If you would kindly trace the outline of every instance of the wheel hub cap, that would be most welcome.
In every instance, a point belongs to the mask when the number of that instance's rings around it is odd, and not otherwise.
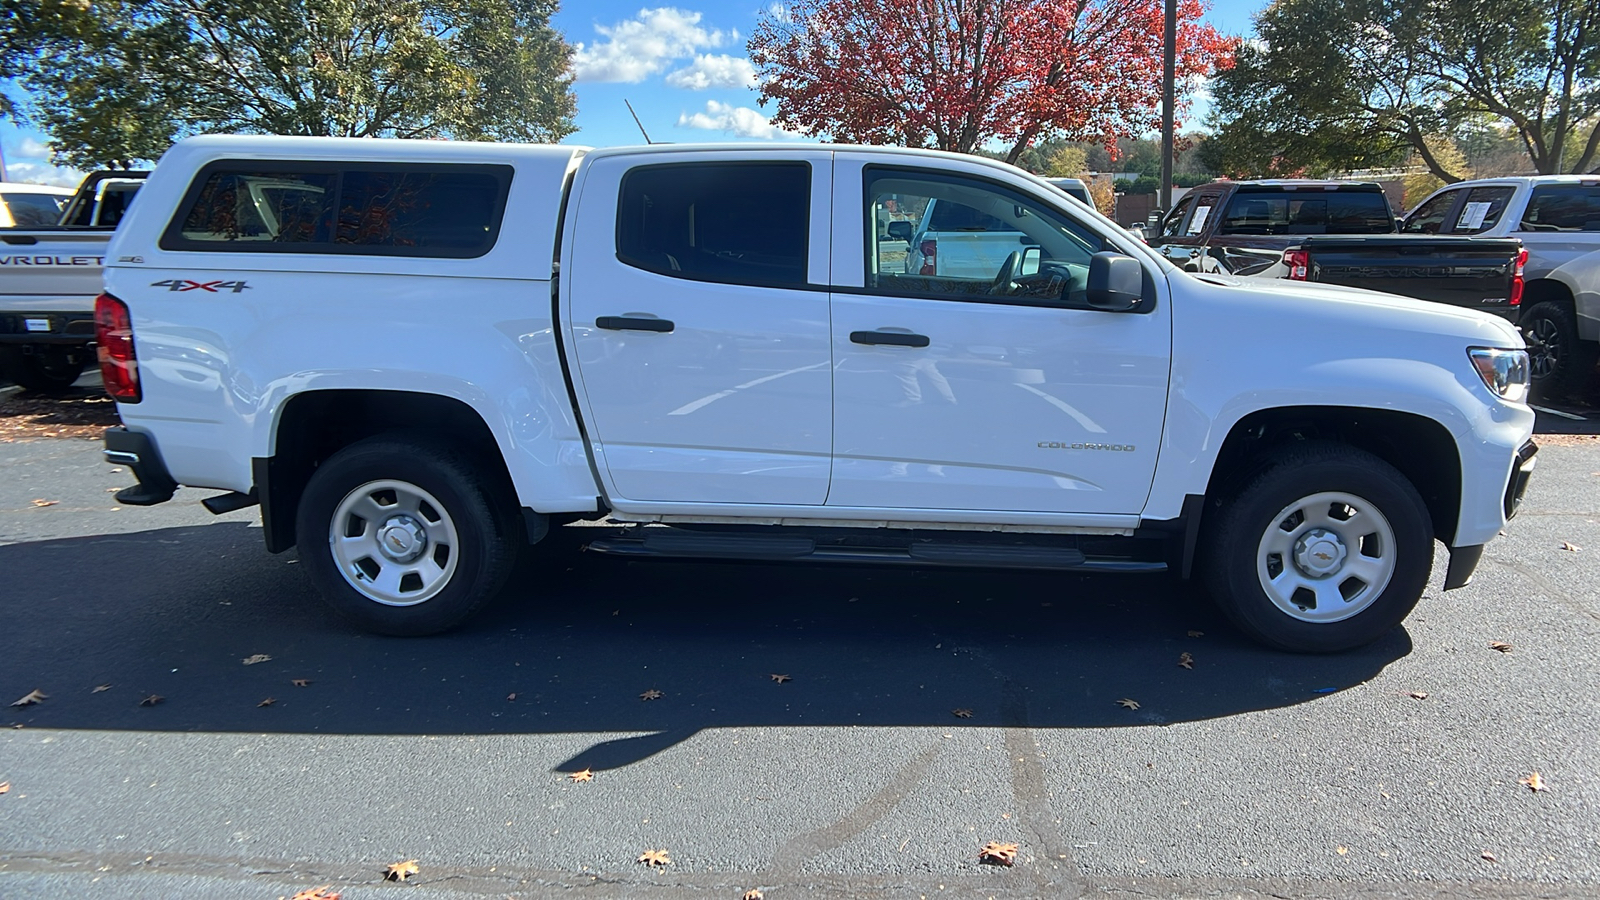
[[[417,559],[425,552],[428,543],[426,530],[420,521],[408,515],[397,515],[389,518],[380,528],[378,534],[378,542],[380,553],[389,560],[398,563],[408,563]]]
[[[1300,537],[1296,544],[1294,555],[1295,562],[1302,572],[1313,577],[1325,577],[1339,570],[1347,554],[1344,543],[1336,533],[1320,529],[1313,529]]]

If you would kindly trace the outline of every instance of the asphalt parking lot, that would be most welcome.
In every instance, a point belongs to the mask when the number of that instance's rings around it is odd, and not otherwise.
[[[1441,553],[1431,589],[1404,629],[1359,652],[1317,658],[1274,653],[1246,642],[1192,592],[1166,579],[617,561],[567,549],[524,564],[504,602],[454,635],[400,641],[357,634],[325,612],[290,555],[265,553],[253,509],[213,518],[190,490],[160,508],[117,508],[109,492],[128,483],[86,439],[0,442],[0,703],[40,690],[48,699],[0,715],[0,897],[282,897],[325,883],[356,899],[414,889],[432,897],[738,897],[751,887],[781,897],[1600,897],[1600,437],[1547,436],[1525,511],[1491,548],[1471,587],[1443,595]],[[987,840],[1020,844],[1014,868],[978,864]],[[383,865],[413,858],[421,871],[403,886],[379,882]],[[673,864],[654,870],[635,861],[645,849],[666,849]],[[1582,431],[1593,421],[1541,416],[1543,427]],[[1518,783],[1538,771],[1544,791]]]

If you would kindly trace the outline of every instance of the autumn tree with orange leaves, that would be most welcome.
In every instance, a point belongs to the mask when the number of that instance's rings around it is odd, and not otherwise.
[[[970,153],[996,140],[1006,144],[1011,162],[1036,139],[1051,137],[1113,144],[1118,138],[1145,133],[1159,126],[1163,0],[799,0],[791,5],[768,8],[747,45],[761,79],[761,103],[776,102],[773,123],[788,130],[845,142],[928,147]],[[1179,0],[1177,77],[1181,98],[1197,78],[1230,64],[1234,41],[1199,21],[1206,8],[1202,0]]]

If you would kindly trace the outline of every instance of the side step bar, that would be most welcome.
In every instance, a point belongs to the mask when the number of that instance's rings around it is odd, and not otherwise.
[[[1063,547],[966,543],[918,542],[902,547],[869,547],[826,544],[819,546],[815,540],[805,536],[713,533],[646,528],[644,535],[601,538],[589,542],[588,549],[599,553],[636,558],[687,558],[768,561],[846,562],[905,565],[1142,573],[1166,571],[1167,564],[1159,561],[1141,561],[1118,558],[1090,558],[1077,549]]]

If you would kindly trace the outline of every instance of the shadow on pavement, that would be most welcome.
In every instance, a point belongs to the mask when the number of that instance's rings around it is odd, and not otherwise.
[[[1283,655],[1246,642],[1196,593],[1164,577],[619,561],[588,553],[552,554],[522,567],[503,601],[458,632],[430,639],[391,639],[357,633],[325,611],[291,554],[269,556],[254,526],[218,524],[0,546],[6,652],[0,663],[0,703],[39,689],[50,697],[40,705],[6,709],[1,724],[51,728],[354,734],[597,733],[597,744],[556,769],[615,768],[642,760],[706,728],[736,726],[1022,726],[1052,728],[1167,725],[1303,703],[1368,680],[1412,648],[1403,629],[1360,651],[1330,656]],[[1194,670],[1177,665],[1182,652],[1193,654]],[[651,688],[665,695],[650,702],[638,696]],[[138,705],[151,694],[165,698],[152,707]],[[1117,705],[1123,697],[1139,702],[1137,711]],[[255,653],[272,659],[244,666]]]

